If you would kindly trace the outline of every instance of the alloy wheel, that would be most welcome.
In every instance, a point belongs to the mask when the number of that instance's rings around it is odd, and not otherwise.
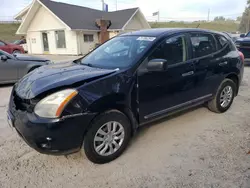
[[[110,121],[101,126],[96,133],[94,139],[94,148],[97,153],[102,156],[108,156],[113,154],[120,148],[123,143],[125,135],[124,127],[118,122],[114,121]]]
[[[231,86],[226,86],[222,91],[220,95],[220,105],[224,108],[225,108],[229,105],[232,100],[233,96],[233,90]]]

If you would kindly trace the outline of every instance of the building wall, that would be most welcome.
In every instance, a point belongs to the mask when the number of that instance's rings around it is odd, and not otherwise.
[[[110,31],[109,33],[109,37],[112,38],[118,35],[120,33],[117,31]]]
[[[150,27],[147,22],[143,17],[143,16],[140,12],[139,10],[136,14],[126,26],[124,30],[124,32],[137,31],[135,30],[149,29]]]
[[[46,32],[48,36],[49,48],[49,54],[57,54],[74,55],[78,55],[79,53],[77,42],[77,35],[75,31],[72,31],[68,29],[66,25],[62,23],[53,15],[47,10],[43,7],[41,6],[38,10],[36,14],[30,24],[28,28],[27,34],[28,48],[28,52],[34,54],[43,54],[44,52],[43,48],[42,33]],[[65,34],[66,48],[57,48],[56,46],[56,42],[55,31],[57,31],[58,30],[64,30]]]
[[[25,18],[27,14],[28,13],[24,14],[21,18],[21,19],[23,22]]]
[[[112,38],[118,35],[119,34],[120,34],[133,31],[145,29],[150,29],[150,27],[140,11],[139,10],[125,27],[124,30],[117,31],[113,31],[111,30],[109,34],[110,38]]]
[[[138,18],[138,14],[136,14],[131,20],[125,28],[125,30],[126,32],[138,30],[143,29],[143,25],[140,21],[139,16]]]
[[[96,32],[78,31],[77,34],[78,46],[80,50],[79,51],[80,53],[84,55],[88,53],[90,50],[94,48],[96,43],[99,43],[98,34],[98,32]],[[94,36],[94,41],[92,42],[84,42],[84,34],[93,34]]]

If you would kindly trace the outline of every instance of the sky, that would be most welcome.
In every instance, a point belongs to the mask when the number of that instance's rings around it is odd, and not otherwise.
[[[118,10],[123,9],[136,7],[140,7],[140,8],[147,19],[151,21],[157,20],[159,18],[156,16],[152,17],[152,13],[158,11],[160,12],[160,21],[168,21],[172,20],[175,21],[179,20],[186,21],[203,20],[207,20],[208,14],[209,9],[210,11],[210,20],[217,16],[223,16],[227,18],[231,18],[235,19],[236,17],[241,16],[244,9],[246,5],[246,0],[104,0],[109,6],[109,11],[116,11],[116,1]],[[0,20],[10,20],[14,18],[12,17],[32,2],[32,0],[0,0]],[[55,1],[73,4],[97,9],[101,9],[102,5],[101,0],[53,0]]]

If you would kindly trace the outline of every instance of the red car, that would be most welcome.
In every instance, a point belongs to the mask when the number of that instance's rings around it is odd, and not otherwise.
[[[6,51],[7,52],[11,54],[18,53],[24,53],[24,51],[23,47],[19,46],[19,45],[7,43],[0,40],[0,50]]]

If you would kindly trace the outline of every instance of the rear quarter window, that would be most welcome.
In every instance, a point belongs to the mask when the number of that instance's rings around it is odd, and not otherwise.
[[[221,49],[225,47],[227,45],[228,45],[229,42],[227,38],[223,36],[219,35],[216,35],[216,37],[219,49]]]

